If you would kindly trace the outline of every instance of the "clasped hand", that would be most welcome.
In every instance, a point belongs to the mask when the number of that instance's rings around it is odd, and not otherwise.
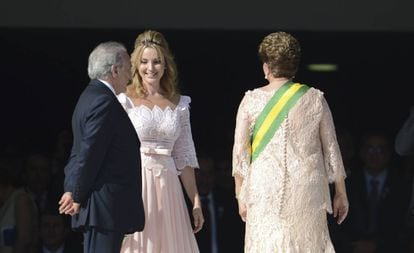
[[[80,205],[79,203],[76,203],[73,201],[72,194],[71,192],[65,192],[62,196],[59,202],[59,213],[62,214],[70,215],[72,216],[79,213]]]

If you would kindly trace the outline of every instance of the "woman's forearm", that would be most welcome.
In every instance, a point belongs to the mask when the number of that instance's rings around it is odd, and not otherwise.
[[[190,167],[185,167],[181,172],[180,178],[184,188],[193,205],[199,205],[200,203],[200,199],[199,195],[195,178],[194,169]]]
[[[237,199],[239,196],[241,186],[243,182],[243,178],[239,175],[236,174],[234,177],[235,181],[235,195]]]
[[[337,179],[335,182],[335,193],[337,194],[341,194],[346,195],[346,188],[344,179],[343,178],[341,179]]]

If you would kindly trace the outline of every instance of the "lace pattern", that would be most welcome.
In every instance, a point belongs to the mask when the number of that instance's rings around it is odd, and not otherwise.
[[[151,150],[160,149],[171,151],[171,156],[174,162],[173,166],[177,174],[180,174],[180,170],[188,166],[194,168],[199,168],[197,159],[191,130],[189,106],[191,98],[187,96],[181,96],[179,103],[174,109],[167,107],[163,109],[157,106],[150,108],[144,105],[136,106],[131,101],[124,93],[117,95],[120,102],[129,115],[141,142],[141,147],[147,148]],[[142,159],[144,167],[148,163],[152,169],[157,167],[157,171],[165,171],[166,166],[171,170],[171,164],[163,163],[164,159],[157,159],[161,164],[155,165],[151,159]],[[151,156],[149,153],[144,156]]]
[[[240,104],[236,117],[235,140],[233,148],[233,175],[239,175],[243,177],[239,200],[246,203],[248,209],[247,214],[245,252],[334,252],[327,229],[326,212],[332,212],[331,202],[329,192],[329,183],[346,176],[336,138],[332,115],[321,91],[311,88],[297,103],[290,111],[287,117],[266,147],[255,161],[250,164],[250,142],[253,129],[256,119],[273,93],[260,90],[247,91]]]
[[[191,101],[190,97],[184,96],[180,105],[177,109],[179,110],[179,114],[180,118],[179,119],[181,131],[180,135],[177,139],[174,146],[172,153],[177,169],[180,170],[184,169],[187,166],[194,168],[200,168],[196,157],[196,153],[194,143],[192,137],[190,118],[189,105]]]

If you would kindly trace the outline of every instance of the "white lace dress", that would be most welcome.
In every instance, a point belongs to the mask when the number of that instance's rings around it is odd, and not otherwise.
[[[126,236],[121,249],[121,253],[190,253],[199,252],[193,232],[189,215],[185,202],[182,188],[178,176],[183,168],[187,166],[199,168],[191,132],[189,110],[190,97],[182,96],[176,108],[169,107],[162,109],[156,106],[151,109],[144,105],[135,106],[125,94],[118,95],[119,100],[126,110],[136,130],[141,143],[142,175],[142,191],[145,213],[145,226],[143,232],[136,233]]]
[[[250,142],[255,121],[267,102],[272,97],[273,93],[257,89],[246,93],[240,104],[236,120],[235,139],[233,150],[233,175],[238,174],[244,179],[239,198],[243,202],[247,204],[247,214],[245,244],[245,253],[333,253],[334,249],[330,239],[327,224],[327,212],[332,212],[328,183],[346,177],[336,137],[331,113],[321,91],[311,88],[297,102],[271,140],[254,162],[250,164]]]

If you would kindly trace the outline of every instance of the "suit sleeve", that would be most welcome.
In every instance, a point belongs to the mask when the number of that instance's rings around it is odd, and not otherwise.
[[[64,169],[65,178],[64,181],[64,192],[73,192],[76,177],[75,173],[76,171],[72,168],[74,168],[74,164],[76,159],[76,155],[75,146],[72,146],[71,153],[69,157],[68,162]]]
[[[83,131],[79,146],[79,153],[74,157],[75,161],[73,166],[76,168],[77,174],[74,187],[73,198],[76,203],[83,203],[88,198],[91,192],[102,165],[110,144],[113,135],[115,122],[113,121],[114,106],[117,101],[113,99],[108,99],[108,97],[102,96],[91,103],[93,103],[89,112],[85,114],[82,127]]]
[[[414,154],[414,107],[412,107],[408,119],[407,119],[402,127],[397,134],[395,142],[395,150],[399,155],[406,156]]]

